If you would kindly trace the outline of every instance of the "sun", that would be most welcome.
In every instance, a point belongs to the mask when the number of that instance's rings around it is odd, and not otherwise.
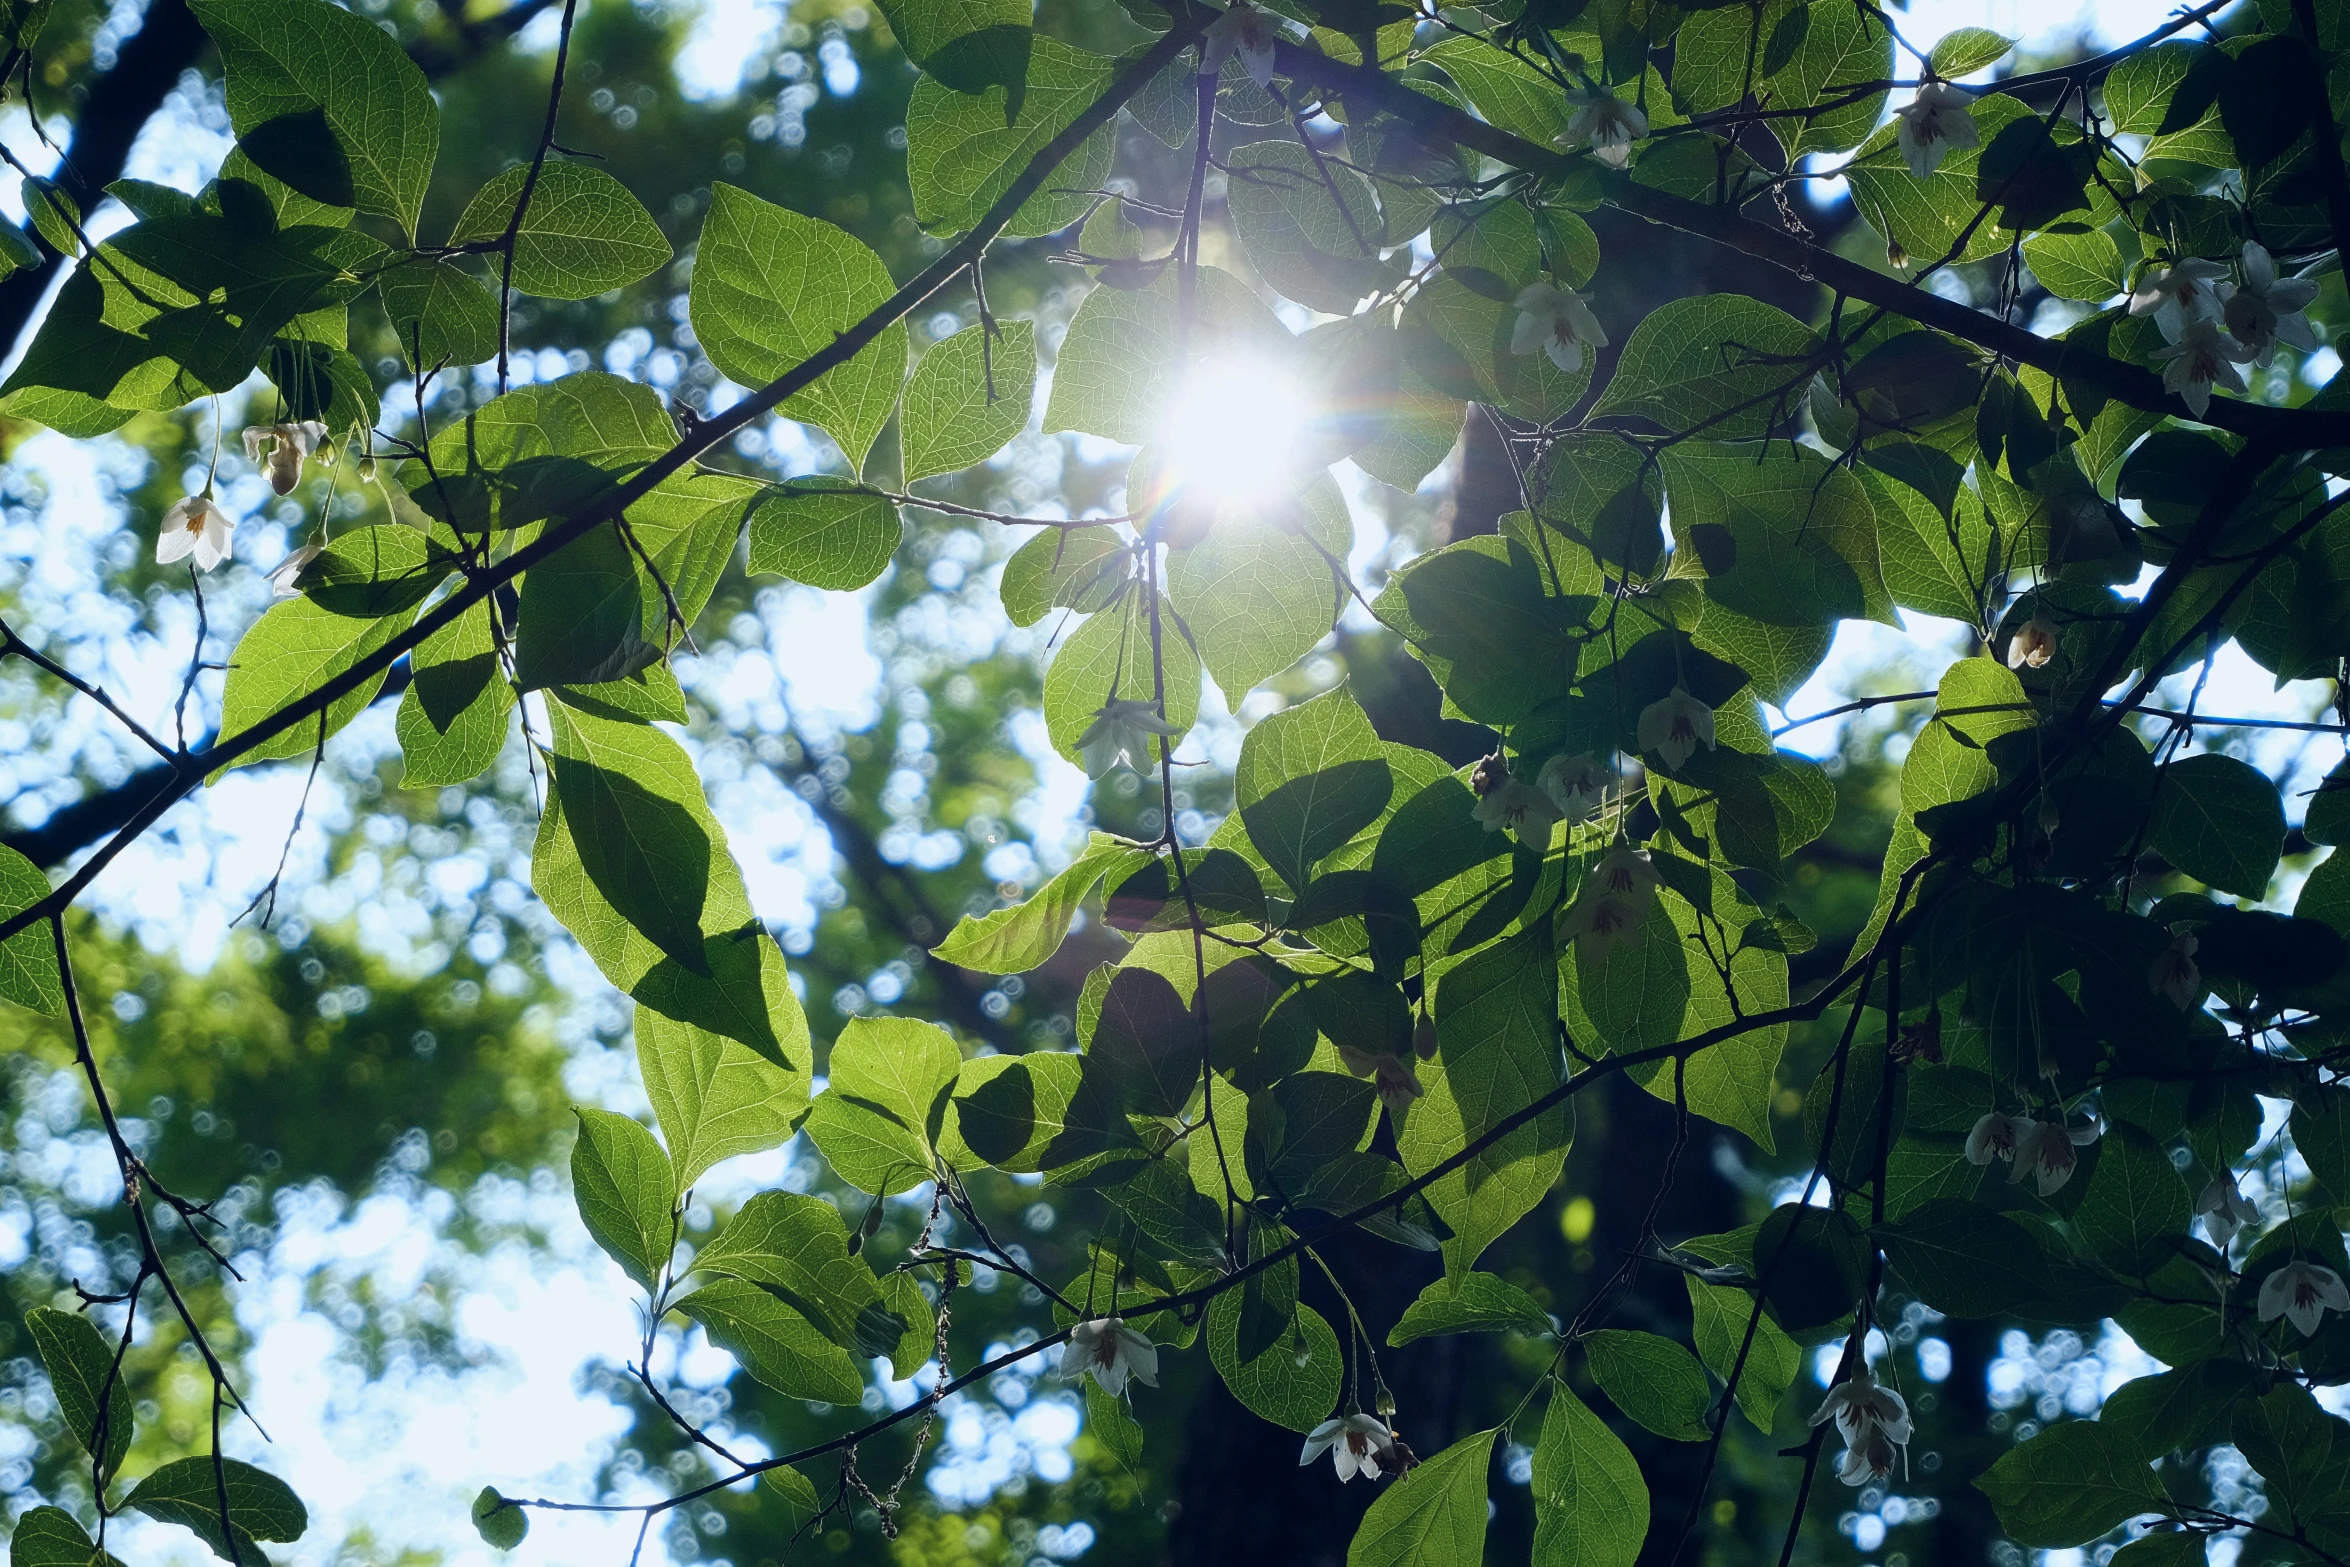
[[[1307,474],[1309,462],[1305,449],[1308,418],[1304,386],[1287,368],[1263,356],[1242,354],[1207,359],[1192,369],[1170,399],[1159,449],[1164,484],[1221,511],[1234,506],[1282,498],[1297,488]]]

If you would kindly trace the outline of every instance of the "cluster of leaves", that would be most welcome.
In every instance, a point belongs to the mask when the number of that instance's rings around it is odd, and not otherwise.
[[[2350,983],[2350,899],[2329,860],[2288,915],[2142,889],[2149,860],[2215,894],[2266,900],[2287,841],[2275,781],[2134,722],[2161,681],[2234,643],[2281,680],[2336,676],[2350,651],[2340,400],[2188,404],[2150,368],[2161,286],[2199,264],[2308,268],[2350,234],[2339,5],[2264,6],[2253,31],[2187,42],[2186,24],[2088,67],[2008,79],[1924,173],[1885,113],[1906,49],[1893,18],[1830,0],[1410,10],[1309,4],[1293,25],[1240,5],[1136,8],[1156,37],[1119,60],[1035,32],[1028,6],[922,3],[890,10],[921,70],[906,119],[912,210],[943,254],[903,286],[846,232],[722,184],[694,249],[690,320],[719,371],[758,390],[683,425],[652,390],[609,374],[502,390],[515,294],[583,300],[670,259],[660,228],[617,180],[561,154],[550,135],[434,243],[415,233],[440,134],[423,77],[382,32],[324,0],[203,1],[239,142],[201,195],[117,186],[137,222],[94,244],[43,196],[41,232],[80,259],[0,408],[87,437],[260,375],[381,496],[383,514],[322,539],[237,646],[218,740],[174,763],[182,790],[320,746],[373,698],[397,657],[405,781],[419,788],[478,778],[517,730],[547,779],[533,886],[601,971],[636,1004],[636,1046],[660,1130],[583,1110],[572,1163],[579,1212],[596,1241],[763,1384],[793,1398],[856,1406],[872,1358],[937,1387],[882,1423],[929,1418],[940,1397],[1055,1346],[1123,1343],[1102,1321],[1206,1359],[1245,1408],[1389,1471],[1349,1559],[1365,1563],[1480,1560],[1499,1429],[1423,1463],[1393,1442],[1382,1354],[1436,1333],[1512,1331],[1553,1342],[1531,1478],[1543,1558],[1625,1564],[1640,1551],[1649,1490],[1623,1441],[1570,1390],[1578,1362],[1627,1418],[1718,1449],[1734,1409],[1767,1430],[1810,1344],[1845,1345],[1840,1380],[1866,1390],[1865,1339],[1889,1287],[1952,1316],[2087,1324],[2111,1316],[2175,1369],[2122,1390],[2113,1413],[2023,1443],[1981,1479],[2016,1539],[2081,1545],[2146,1514],[2181,1524],[2144,1555],[2225,1527],[2282,1535],[2333,1560],[2350,1526],[2333,1422],[2307,1388],[2350,1380],[2350,1327],[2272,1303],[2350,1272],[2325,1203],[2249,1238],[2195,1224],[2258,1155],[2260,1094],[2291,1100],[2293,1141],[2328,1201],[2350,1201],[2350,1096],[2333,1074]],[[1062,635],[1042,690],[1052,744],[1096,771],[1157,760],[1171,824],[1155,843],[1101,836],[1025,903],[970,918],[937,954],[967,970],[1038,968],[1096,894],[1134,941],[1086,982],[1076,1050],[966,1056],[951,1033],[909,1018],[853,1022],[831,1045],[824,1090],[783,955],[757,917],[690,757],[668,662],[748,535],[748,569],[859,589],[886,569],[921,501],[867,480],[893,422],[902,484],[984,463],[1029,425],[1039,345],[987,313],[912,363],[903,316],[1004,239],[1060,235],[1095,275],[1060,347],[1041,424],[1140,447],[1127,517],[1040,531],[1005,567],[1015,624],[1084,617]],[[1843,1039],[1805,1098],[1807,1192],[1755,1226],[1680,1241],[1693,1342],[1603,1326],[1607,1291],[1571,1325],[1477,1264],[1560,1175],[1573,1098],[1618,1072],[1692,1117],[1770,1144],[1789,1026],[1843,1011]],[[1234,707],[1330,633],[1350,591],[1351,523],[1330,467],[1415,486],[1450,450],[1466,410],[1495,419],[1525,504],[1396,573],[1369,606],[1442,688],[1446,713],[1494,736],[1493,754],[1461,768],[1384,739],[1344,688],[1257,723],[1239,751],[1233,811],[1203,844],[1175,838],[1168,766],[1213,680]],[[1875,917],[1825,984],[1796,999],[1789,973],[1818,938],[1782,906],[1764,906],[1788,859],[1825,832],[1835,793],[1816,765],[1775,747],[1765,706],[1783,707],[1823,660],[1839,624],[1906,610],[1970,625],[1986,649],[1945,674],[1902,769]],[[1578,291],[1603,274],[1588,213],[1610,207],[1749,251],[1827,287],[1811,318],[1729,294],[1634,322],[1612,358]],[[1202,456],[1165,439],[1200,367],[1236,364],[1284,392],[1299,431],[1259,494],[1212,494]],[[187,1524],[233,1560],[302,1526],[300,1503],[260,1472],[218,1457],[166,1465],[120,1504]],[[1038,1278],[984,1224],[962,1178],[983,1167],[1095,1193],[1109,1206],[1078,1277]],[[835,1173],[875,1200],[860,1228],[819,1197],[763,1192],[689,1253],[680,1219],[715,1162],[807,1132]],[[1344,1229],[1440,1257],[1444,1273],[1383,1336],[1302,1299],[1304,1264]],[[501,395],[427,435],[378,434],[382,393],[351,350],[352,308],[380,309],[419,384],[454,365],[501,364]],[[130,1426],[120,1358],[88,1318],[52,1312],[35,1325],[103,1496]],[[1741,215],[1816,153],[1851,155],[1842,171],[1901,278]],[[0,862],[0,991],[49,1012],[72,1005],[53,892],[21,861]],[[975,1265],[1018,1275],[1051,1310],[1033,1341],[957,1375],[951,1293]],[[723,437],[769,410],[823,429],[850,473],[782,485],[701,463]],[[811,1517],[874,1495],[854,1467],[872,1428],[743,1467]],[[2204,1506],[2171,1456],[2233,1441],[2284,1509],[2265,1522]],[[979,1250],[933,1243],[878,1268],[879,1200],[927,1187]],[[1202,264],[1212,167],[1247,265],[1269,289],[1332,320],[1294,333],[1240,276]],[[1110,192],[1121,114],[1189,166],[1165,203]],[[1996,63],[2008,42],[1977,29],[1907,53],[1928,81]],[[2097,309],[2053,339],[2009,326],[2027,277]],[[1105,1442],[1139,1440],[1118,1398],[1131,1367],[1113,1354],[1088,1395]],[[1996,314],[1915,286],[1943,267],[1989,262]],[[54,1508],[28,1560],[89,1560],[91,1544]],[[474,1512],[486,1539],[511,1546],[527,1508],[491,1491]],[[2336,842],[2350,770],[2328,780],[2303,831]],[[1886,1472],[1851,1417],[1847,1479]],[[797,1466],[844,1451],[830,1501]]]

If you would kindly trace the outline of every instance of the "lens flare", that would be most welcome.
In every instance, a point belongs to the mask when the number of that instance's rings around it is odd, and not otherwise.
[[[1307,476],[1304,434],[1307,422],[1305,389],[1287,369],[1262,358],[1233,356],[1207,361],[1194,368],[1171,399],[1159,451],[1163,483],[1194,501],[1203,501],[1220,510],[1250,502],[1282,500]]]

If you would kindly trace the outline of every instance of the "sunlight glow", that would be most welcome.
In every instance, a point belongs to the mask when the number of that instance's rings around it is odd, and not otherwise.
[[[1255,356],[1231,356],[1196,365],[1170,401],[1161,451],[1164,482],[1219,507],[1284,497],[1306,476],[1304,446],[1307,421],[1305,388],[1285,368]]]

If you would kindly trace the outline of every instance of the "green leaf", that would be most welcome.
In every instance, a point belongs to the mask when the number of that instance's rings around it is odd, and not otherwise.
[[[1939,684],[1934,714],[1913,744],[1901,773],[1901,804],[1912,813],[1968,799],[1992,787],[1998,777],[1986,749],[1999,736],[2031,729],[2034,722],[2023,686],[2014,674],[1989,657],[1959,659],[1945,671]]]
[[[2005,249],[2019,236],[1993,220],[1976,221],[1984,203],[1977,196],[1982,153],[1977,147],[1950,150],[1931,174],[1917,178],[1898,154],[1895,125],[1889,122],[1867,138],[1852,160],[1847,174],[1859,216],[1919,266],[1937,263],[1956,249],[1959,262],[1976,260]],[[1969,105],[1983,148],[1989,148],[2008,126],[2037,118],[2026,105],[2000,94],[1985,94]]]
[[[980,916],[965,916],[933,951],[940,957],[963,968],[990,974],[1023,974],[1040,966],[1059,949],[1073,915],[1104,876],[1122,877],[1148,861],[1148,853],[1097,831],[1079,856],[1021,903]]]
[[[1204,1034],[1200,1021],[1164,977],[1143,967],[1122,967],[1111,976],[1088,1048],[1088,1055],[1128,1111],[1147,1116],[1173,1117],[1180,1114],[1201,1078]]]
[[[48,923],[36,922],[0,943],[0,997],[45,1015],[58,1015],[64,1008],[64,992],[57,965],[55,941]],[[52,889],[40,869],[18,852],[0,844],[0,920],[10,917],[48,897]]]
[[[1998,541],[1979,495],[1960,482],[1949,485],[1947,512],[1907,474],[1879,462],[1885,447],[1911,444],[1880,441],[1867,451],[1857,473],[1875,506],[1880,561],[1888,592],[1896,605],[1978,626],[1983,621],[1987,588],[1996,568]],[[1920,481],[1940,466],[1923,458],[1912,471]]]
[[[1235,799],[1252,843],[1292,889],[1304,890],[1315,866],[1378,817],[1387,805],[1394,783],[1376,732],[1350,692],[1342,687],[1263,720],[1246,734],[1234,780]]]
[[[75,1518],[59,1507],[43,1505],[31,1509],[18,1520],[9,1543],[9,1567],[123,1567],[111,1554],[99,1550]]]
[[[749,387],[763,386],[792,370],[889,298],[895,285],[880,258],[849,233],[722,183],[713,183],[711,205],[695,255],[689,319],[703,349],[722,372]],[[860,468],[896,402],[905,376],[907,339],[903,323],[893,323],[847,363],[830,371],[780,406],[783,416],[819,426],[832,437],[853,470]]]
[[[1496,1432],[1490,1430],[1465,1438],[1442,1451],[1384,1490],[1371,1505],[1348,1548],[1347,1567],[1478,1567],[1483,1561],[1488,1512],[1487,1473]]]
[[[602,372],[584,372],[512,391],[435,430],[430,447],[431,464],[411,460],[401,471],[401,480],[423,512],[466,533],[505,528],[575,513],[591,505],[672,447],[679,434],[657,391]],[[671,481],[655,495],[689,492],[713,475]],[[628,512],[632,523],[652,519],[653,496]]]
[[[1023,94],[1034,40],[1031,8],[1021,0],[891,0],[882,7],[891,29],[915,65],[959,93],[980,94],[992,86],[1002,86],[1010,95],[1009,108],[1016,114]]]
[[[1436,1280],[1424,1289],[1390,1331],[1387,1342],[1394,1348],[1424,1337],[1453,1333],[1510,1330],[1538,1337],[1553,1332],[1551,1318],[1524,1290],[1492,1274],[1472,1271]]]
[[[1384,236],[1372,184],[1363,174],[1293,141],[1263,141],[1236,148],[1227,159],[1227,196],[1233,227],[1254,269],[1276,290],[1298,303],[1349,316],[1359,301],[1392,285],[1401,267],[1380,259]]]
[[[1708,439],[1723,440],[1760,435],[1794,412],[1808,388],[1811,370],[1801,361],[1818,350],[1818,340],[1810,329],[1780,309],[1743,295],[1715,294],[1669,302],[1642,319],[1625,344],[1615,371],[1592,414],[1636,418],[1675,432],[1702,426]]]
[[[1140,592],[1133,592],[1117,605],[1093,616],[1065,637],[1046,672],[1043,693],[1048,734],[1056,751],[1071,762],[1080,762],[1079,740],[1107,700],[1115,698],[1148,701],[1154,697],[1149,604]],[[1175,745],[1197,716],[1200,673],[1197,658],[1162,608],[1162,640],[1166,720],[1178,730]]]
[[[2105,1399],[2100,1421],[2130,1436],[2142,1457],[2153,1462],[2173,1452],[2187,1452],[2229,1441],[2233,1407],[2254,1385],[2250,1368],[2233,1359],[2213,1359],[2125,1383]]]
[[[707,895],[702,902],[702,962],[688,965],[665,953],[627,918],[590,875],[564,812],[559,790],[550,797],[531,856],[532,887],[616,987],[664,1015],[721,1033],[788,1067],[784,1039],[806,1037],[780,952],[756,922],[721,828],[701,795],[700,780],[680,747],[663,732],[641,723],[601,718],[573,711],[561,733],[589,738],[596,765],[632,778],[645,793],[683,807],[710,845]]]
[[[656,662],[661,649],[641,635],[647,584],[640,579],[637,555],[615,524],[603,523],[592,528],[531,569],[524,577],[514,651],[514,680],[525,692],[558,685],[591,684],[622,678]]]
[[[731,1157],[781,1147],[808,1112],[809,1086],[807,1072],[786,1069],[734,1040],[640,1007],[635,1014],[634,1031],[641,1074],[668,1148],[679,1192],[689,1190],[708,1169]],[[805,1021],[794,998],[789,1014],[794,1024],[783,1043],[785,1056],[803,1061],[810,1059]]]
[[[1167,595],[1183,618],[1206,668],[1234,710],[1253,687],[1275,676],[1312,651],[1329,632],[1342,605],[1342,589],[1332,555],[1343,565],[1343,549],[1328,554],[1303,532],[1222,517],[1197,547],[1172,552],[1167,567]],[[1332,479],[1318,474],[1306,495],[1331,502],[1342,519],[1347,513]]]
[[[439,112],[422,72],[391,35],[360,14],[310,0],[192,0],[192,8],[218,48],[227,79],[226,95],[231,124],[240,136],[283,115],[319,109],[347,161],[356,205],[360,210],[394,218],[409,235],[415,232],[439,144]]]
[[[523,1542],[529,1531],[528,1513],[523,1507],[510,1503],[493,1487],[485,1486],[472,1502],[471,1515],[478,1534],[484,1542],[501,1551],[512,1550]]]
[[[2049,1282],[2044,1252],[2033,1234],[2016,1220],[1960,1198],[1935,1198],[1876,1230],[1875,1237],[1903,1282],[1925,1303],[1953,1317],[1979,1318],[2007,1314],[2047,1293]]]
[[[1654,1334],[1620,1329],[1602,1329],[1591,1332],[1580,1341],[1594,1380],[1623,1413],[1655,1434],[1677,1441],[1705,1441],[1712,1435],[1705,1418],[1714,1398],[1703,1368],[1687,1347]]]
[[[2152,823],[2152,845],[2180,871],[2217,890],[2255,899],[2264,898],[2281,854],[2286,826],[2277,787],[2261,771],[2231,757],[2209,753],[2184,758],[2162,770]]]
[[[1056,607],[1091,614],[1108,607],[1130,580],[1134,550],[1111,528],[1066,529],[1048,526],[1024,543],[1005,564],[1001,587],[1004,610],[1015,626],[1034,626]]]
[[[2165,1150],[2139,1128],[2117,1123],[2100,1139],[2098,1157],[2073,1221],[2092,1251],[2112,1268],[2144,1277],[2176,1254],[2170,1242],[2184,1237],[2192,1221],[2189,1189]]]
[[[901,433],[905,482],[957,471],[989,459],[1025,429],[1032,406],[1035,376],[1034,324],[1014,320],[999,324],[992,339],[985,324],[964,329],[930,348],[917,363],[906,390]]]
[[[708,1284],[677,1302],[674,1308],[702,1326],[710,1341],[729,1352],[755,1380],[789,1397],[853,1407],[863,1395],[863,1380],[856,1360],[775,1294],[752,1283],[729,1279]]]
[[[539,297],[569,300],[587,299],[646,277],[671,260],[672,248],[648,210],[621,182],[606,171],[584,164],[550,160],[541,168],[515,236],[512,281],[516,290]],[[529,171],[519,164],[493,177],[474,197],[456,224],[449,243],[503,242]],[[494,271],[501,270],[502,256],[489,258]]]
[[[2037,233],[2023,241],[2023,257],[2033,274],[2050,293],[2060,298],[2101,304],[2123,290],[2127,269],[2114,238],[2101,228],[2078,234]]]
[[[950,1035],[936,1025],[895,1017],[852,1018],[832,1048],[827,1089],[813,1105],[806,1129],[839,1175],[862,1190],[885,1196],[907,1190],[931,1178],[932,1150],[962,1061]]]
[[[383,646],[413,623],[416,602],[438,582],[447,565],[430,561],[424,535],[398,525],[353,529],[327,544],[310,571],[323,579],[344,572],[367,587],[356,604],[330,590],[278,603],[253,624],[232,653],[222,698],[221,734],[227,742],[306,697]],[[379,673],[329,705],[322,717],[301,720],[227,764],[227,768],[306,754],[371,704],[383,678]],[[367,605],[377,588],[396,594],[389,605]],[[381,619],[351,612],[372,607]]]
[[[1426,1173],[1500,1122],[1554,1089],[1559,1081],[1555,976],[1548,921],[1543,921],[1502,943],[1478,952],[1444,975],[1435,999],[1439,1055],[1419,1068],[1425,1094],[1408,1112],[1397,1143],[1404,1165],[1416,1176]],[[1444,1245],[1448,1274],[1466,1273],[1489,1246],[1543,1198],[1560,1170],[1572,1132],[1571,1116],[1560,1104],[1481,1150],[1470,1162],[1425,1188],[1425,1197],[1455,1233]]]
[[[2023,1546],[2058,1548],[2083,1544],[2136,1516],[2166,1509],[2163,1493],[2146,1461],[2138,1456],[2128,1435],[2100,1421],[2063,1421],[2004,1453],[1975,1483],[1991,1501],[2005,1532]]]
[[[2266,1482],[2271,1502],[2281,1504],[2290,1518],[2306,1526],[2324,1512],[2336,1511],[2345,1476],[2337,1449],[2350,1435],[2350,1427],[2322,1408],[2305,1388],[2287,1382],[2256,1398],[2243,1398],[2235,1404],[2230,1431],[2232,1442]]]
[[[821,589],[854,590],[873,582],[888,567],[903,537],[903,524],[897,506],[883,495],[841,479],[820,476],[793,481],[769,490],[750,517],[749,565],[752,573],[781,575]]]
[[[1778,1409],[1800,1368],[1804,1350],[1766,1315],[1753,1323],[1753,1338],[1737,1383],[1737,1406],[1757,1428],[1768,1434],[1775,1423]],[[1739,1289],[1702,1283],[1691,1274],[1684,1277],[1692,1306],[1694,1342],[1705,1366],[1726,1383],[1731,1381],[1750,1323],[1761,1308],[1752,1296]]]
[[[418,788],[461,784],[479,776],[493,764],[507,741],[515,701],[513,689],[496,658],[489,604],[484,600],[469,607],[447,626],[427,638],[410,654],[414,678],[399,707],[395,726],[404,762],[403,787]]]
[[[1727,109],[1754,92],[1771,105],[1839,104],[1821,113],[1767,122],[1790,158],[1803,151],[1841,151],[1861,141],[1877,123],[1887,95],[1878,90],[1849,101],[1852,83],[1886,81],[1893,73],[1892,35],[1856,13],[1804,0],[1773,0],[1755,11],[1739,6],[1701,9],[1689,18],[1675,38],[1674,99],[1693,113]],[[1705,160],[1709,188],[1713,179],[1711,156]]]
[[[1113,74],[1110,61],[1043,36],[1034,38],[1023,95],[1014,113],[1006,89],[997,84],[976,95],[960,92],[934,76],[916,81],[905,116],[907,173],[917,222],[936,235],[960,234],[973,227],[1043,148],[1106,90]],[[1004,232],[1017,239],[1062,230],[1086,214],[1109,174],[1115,146],[1114,125],[1106,125],[1065,161],[1015,216]]]
[[[255,1541],[290,1542],[300,1539],[308,1525],[306,1509],[292,1490],[279,1478],[242,1461],[199,1456],[168,1462],[142,1478],[121,1504],[162,1522],[179,1524],[192,1530],[223,1560],[263,1561]],[[221,1533],[221,1491],[226,1490],[228,1521],[235,1534],[233,1543]]]
[[[1995,64],[2015,47],[2014,39],[1983,27],[1962,27],[1945,34],[1930,51],[1929,64],[1934,74],[1946,80],[1955,80]]]
[[[1631,1567],[1648,1532],[1650,1497],[1636,1461],[1620,1439],[1561,1381],[1553,1380],[1541,1433],[1532,1459],[1532,1488],[1537,1520],[1531,1561],[1539,1567]]]
[[[115,1473],[128,1451],[133,1435],[133,1408],[127,1384],[115,1360],[115,1348],[87,1317],[42,1306],[27,1312],[25,1320],[65,1421],[85,1450],[100,1455],[101,1422],[104,1440],[100,1467],[109,1474]]]
[[[1240,1351],[1244,1291],[1228,1291],[1210,1304],[1206,1328],[1211,1362],[1242,1405],[1261,1418],[1296,1431],[1309,1431],[1328,1416],[1339,1398],[1344,1374],[1344,1357],[1336,1334],[1318,1312],[1307,1306],[1294,1305],[1294,1320],[1283,1325],[1279,1336],[1251,1358]]]
[[[648,1291],[657,1286],[674,1246],[677,1191],[669,1160],[649,1131],[633,1118],[598,1109],[577,1108],[580,1127],[570,1160],[575,1199],[584,1224],[598,1244]]]
[[[1667,450],[1663,465],[1679,571],[1704,575],[1708,632],[1718,610],[1769,626],[1808,627],[1864,617],[1897,624],[1882,574],[1874,509],[1862,484],[1849,472],[1802,448],[1768,450],[1693,441]]]
[[[329,208],[350,209],[356,207],[357,195],[351,165],[322,108],[315,107],[283,113],[254,126],[240,137],[238,148],[252,165],[303,198]]]
[[[882,1306],[881,1292],[868,1265],[848,1251],[848,1232],[839,1211],[824,1199],[800,1193],[770,1191],[754,1194],[723,1229],[694,1255],[692,1269],[741,1279],[767,1288],[844,1349],[863,1354],[883,1353],[893,1348],[906,1323],[895,1320],[882,1341],[866,1325],[867,1314]]]
[[[34,176],[26,176],[21,183],[21,197],[36,233],[63,257],[76,258],[82,254],[82,244],[76,233],[81,225],[82,214],[71,196],[53,182]]]
[[[680,796],[667,752],[674,743],[643,726],[592,717],[551,705],[553,789],[587,875],[614,910],[661,951],[690,970],[705,971],[703,919],[716,849],[690,801]]]
[[[1143,1450],[1143,1429],[1121,1400],[1110,1395],[1089,1378],[1086,1384],[1086,1424],[1092,1435],[1115,1460],[1130,1470],[1140,1463]]]

